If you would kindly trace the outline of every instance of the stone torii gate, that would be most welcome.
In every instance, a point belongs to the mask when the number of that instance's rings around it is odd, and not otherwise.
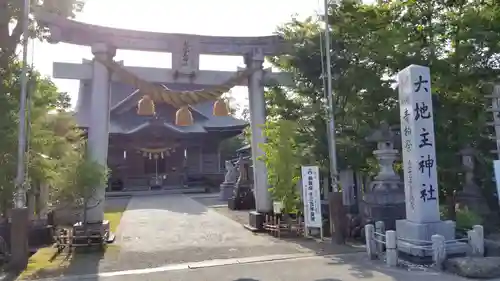
[[[286,52],[286,45],[282,38],[275,36],[253,37],[219,37],[184,34],[172,34],[118,29],[87,24],[64,18],[53,14],[39,12],[36,19],[50,28],[49,42],[54,43],[61,42],[91,47],[95,60],[79,64],[54,62],[53,73],[54,78],[65,79],[92,80],[91,106],[93,111],[88,128],[88,140],[89,152],[92,159],[103,165],[107,165],[110,103],[110,82],[120,79],[101,62],[112,60],[118,49],[164,52],[172,53],[172,69],[141,67],[125,67],[122,62],[118,62],[124,70],[147,82],[156,83],[183,83],[219,86],[239,72],[215,71],[207,71],[199,70],[199,58],[200,54],[243,56],[247,70],[252,69],[246,79],[236,85],[248,86],[250,113],[252,159],[254,164],[253,174],[256,205],[256,212],[250,214],[250,225],[259,228],[251,223],[261,221],[255,217],[272,210],[271,198],[268,190],[266,166],[258,157],[264,154],[259,145],[265,142],[261,127],[266,121],[264,86],[280,84],[290,86],[293,82],[287,73],[275,73],[263,68],[264,56],[277,55]],[[87,213],[88,222],[103,222],[105,190],[105,186],[97,188],[94,196],[96,206]]]

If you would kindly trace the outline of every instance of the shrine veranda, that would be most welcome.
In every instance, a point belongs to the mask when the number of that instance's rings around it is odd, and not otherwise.
[[[279,36],[250,37],[219,37],[184,34],[171,34],[118,29],[82,23],[52,14],[39,12],[37,16],[38,21],[46,23],[50,30],[50,43],[62,42],[90,47],[95,59],[74,63],[54,62],[53,78],[79,80],[80,86],[75,116],[79,126],[87,130],[90,157],[104,165],[108,165],[112,172],[112,177],[120,179],[125,187],[143,184],[147,185],[152,174],[164,176],[163,185],[172,186],[180,185],[188,177],[206,177],[223,182],[223,162],[220,157],[219,144],[223,140],[241,133],[247,123],[229,116],[212,116],[213,101],[191,105],[193,126],[175,126],[175,108],[167,104],[157,104],[155,117],[136,115],[137,103],[145,93],[122,81],[99,61],[113,59],[117,49],[164,52],[172,54],[172,68],[129,67],[122,61],[117,63],[124,69],[142,79],[178,91],[196,91],[220,85],[234,76],[237,72],[199,70],[199,58],[201,54],[243,56],[247,68],[257,68],[239,85],[247,86],[250,108],[251,146],[253,165],[253,178],[257,212],[269,212],[272,206],[267,184],[266,165],[258,159],[263,153],[259,145],[265,141],[260,126],[265,123],[264,85],[291,85],[292,81],[287,73],[274,73],[262,67],[265,56],[282,54],[287,47]],[[103,221],[103,205],[106,187],[102,186],[96,189],[94,197],[96,207],[89,210],[87,215],[89,222]]]

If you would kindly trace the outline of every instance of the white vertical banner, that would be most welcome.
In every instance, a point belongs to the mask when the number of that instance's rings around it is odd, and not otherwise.
[[[302,187],[304,210],[305,228],[320,228],[322,232],[321,196],[320,193],[319,170],[318,166],[301,166],[302,180]]]
[[[493,161],[494,167],[494,175],[496,184],[497,194],[498,203],[500,204],[500,160],[495,160]]]

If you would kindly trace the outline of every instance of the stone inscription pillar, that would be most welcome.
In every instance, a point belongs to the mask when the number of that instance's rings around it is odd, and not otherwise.
[[[256,211],[261,212],[267,212],[271,211],[271,201],[270,192],[268,191],[267,170],[264,162],[257,159],[264,154],[260,146],[261,144],[265,143],[265,138],[261,127],[266,123],[266,116],[263,77],[264,71],[262,65],[264,61],[264,57],[260,49],[256,49],[245,57],[245,63],[248,68],[261,68],[251,74],[248,81],[249,99],[251,134],[251,146],[253,166],[253,170],[254,190],[256,206]]]
[[[88,151],[90,158],[102,165],[106,166],[108,153],[109,127],[110,91],[110,74],[107,68],[100,63],[94,60],[93,65],[92,87],[91,100],[91,106],[90,119],[88,131]],[[88,202],[89,209],[87,211],[87,221],[90,223],[102,222],[104,215],[104,207],[105,193],[106,185],[97,187]],[[104,59],[108,59],[114,57],[116,50],[104,44],[96,44],[92,46],[92,53],[97,57]]]
[[[438,183],[433,114],[431,94],[431,80],[429,68],[423,66],[411,65],[398,73],[401,126],[401,130],[405,184],[405,200],[411,204],[406,204],[406,217],[409,221],[417,223],[431,223],[440,221]]]
[[[446,251],[452,254],[465,253],[468,248],[467,244],[460,242],[455,242],[455,221],[440,221],[438,183],[433,113],[431,93],[431,78],[429,68],[424,66],[411,65],[398,73],[398,83],[401,123],[401,132],[403,156],[406,211],[406,220],[396,220],[396,233],[398,237],[398,251],[414,256],[426,257],[431,256],[436,252],[417,247],[424,245],[423,241],[434,241],[436,236],[443,240],[447,240]]]

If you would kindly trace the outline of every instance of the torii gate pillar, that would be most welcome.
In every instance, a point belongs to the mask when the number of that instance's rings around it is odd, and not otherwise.
[[[251,74],[248,81],[251,136],[251,147],[253,166],[254,192],[255,198],[256,211],[250,213],[250,228],[261,229],[262,227],[264,214],[271,211],[272,206],[270,193],[268,189],[267,170],[264,162],[259,158],[264,155],[261,145],[265,143],[265,138],[262,128],[266,121],[266,114],[264,92],[264,84],[263,80],[264,72],[263,68],[264,56],[262,50],[257,48],[245,56],[245,63],[247,68],[258,69]]]
[[[110,73],[106,67],[96,60],[93,60],[93,67],[92,82],[91,105],[92,111],[88,128],[88,139],[87,148],[90,159],[104,166],[107,166],[108,147],[109,137],[109,123],[110,101]],[[86,218],[88,223],[99,223],[103,221],[104,217],[105,190],[107,186],[96,186],[87,203],[87,211]],[[105,44],[94,44],[92,47],[92,53],[97,57],[104,59],[109,59],[114,57],[116,53],[116,49],[112,48]]]

